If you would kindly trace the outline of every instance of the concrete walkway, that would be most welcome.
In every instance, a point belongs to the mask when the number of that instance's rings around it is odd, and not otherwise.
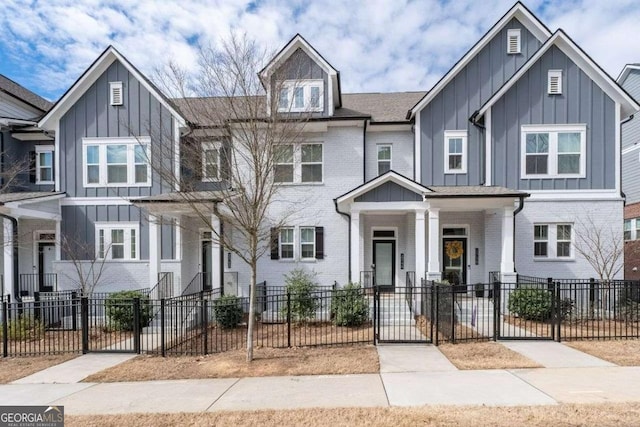
[[[408,345],[401,345],[390,344],[386,345],[377,345],[376,347],[379,357],[380,369],[380,373],[418,372],[456,371],[457,369],[439,350],[438,348],[432,345],[422,345],[418,344]]]
[[[607,367],[616,366],[614,364],[569,347],[564,344],[552,341],[500,341],[501,344],[514,351],[519,353],[543,366],[547,368],[570,368],[593,367]]]
[[[138,356],[134,354],[103,353],[105,354],[87,354],[48,368],[44,370],[14,381],[12,384],[69,384],[78,383],[89,376],[103,370],[117,365]]]

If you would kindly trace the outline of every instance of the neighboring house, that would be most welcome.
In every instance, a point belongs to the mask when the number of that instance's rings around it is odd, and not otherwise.
[[[622,188],[625,196],[624,223],[625,257],[625,268],[624,275],[625,279],[640,280],[640,143],[640,119],[636,118],[632,120],[626,121],[622,124]],[[640,101],[640,64],[628,64],[623,69],[616,81],[635,99]]]
[[[377,284],[388,290],[424,279],[444,279],[460,284],[486,282],[491,272],[510,282],[519,274],[544,277],[583,278],[596,276],[594,270],[576,249],[577,235],[596,227],[621,240],[623,209],[620,182],[620,123],[640,108],[637,103],[561,30],[553,33],[520,3],[516,3],[428,92],[341,94],[339,72],[300,35],[296,35],[260,73],[264,81],[273,82],[273,76],[286,76],[279,93],[267,93],[266,99],[284,98],[313,113],[305,146],[292,146],[290,159],[278,165],[292,173],[283,176],[279,199],[307,201],[286,226],[274,231],[271,251],[259,260],[258,280],[282,285],[284,274],[298,267],[317,272],[323,284],[366,281],[375,265]],[[204,272],[214,288],[226,286],[246,295],[250,269],[211,239],[211,229],[179,202],[177,180],[168,180],[148,165],[161,157],[178,176],[185,172],[179,149],[194,128],[211,125],[181,112],[182,99],[169,100],[115,49],[109,46],[37,124],[41,130],[54,137],[54,184],[47,202],[57,206],[43,230],[55,233],[56,260],[53,264],[62,288],[70,286],[61,279],[74,274],[69,250],[89,260],[104,257],[106,267],[99,289],[145,288],[154,286],[161,271],[173,273],[175,293],[184,289]],[[203,140],[203,159],[221,159],[219,141]],[[218,172],[195,190],[212,190],[224,180]],[[31,265],[34,258],[20,253],[20,262]],[[220,169],[222,165],[203,164],[203,171]],[[225,227],[212,217],[213,227]],[[5,276],[9,261],[5,249]]]

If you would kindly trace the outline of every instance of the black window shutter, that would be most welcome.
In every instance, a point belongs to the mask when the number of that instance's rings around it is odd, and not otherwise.
[[[278,229],[274,227],[272,228],[271,229],[271,260],[275,260],[279,259],[279,236]]]
[[[315,230],[315,239],[316,243],[315,250],[316,248],[315,258],[318,259],[323,259],[324,257],[324,234],[323,227],[316,227]]]
[[[30,151],[29,154],[29,182],[32,183],[36,183],[36,152],[34,151]]]

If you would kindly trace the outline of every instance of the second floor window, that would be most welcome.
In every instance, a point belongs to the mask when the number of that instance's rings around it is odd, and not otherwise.
[[[202,144],[202,173],[203,181],[216,181],[220,179],[220,144],[216,142],[207,142]]]
[[[282,82],[278,92],[278,96],[277,104],[279,112],[322,112],[324,107],[323,96],[324,80],[291,80]]]
[[[139,228],[138,224],[106,223],[96,223],[96,257],[99,259],[124,260],[134,260],[138,259],[138,238]]]
[[[274,181],[280,183],[323,183],[323,144],[319,143],[305,143],[294,145],[291,144],[278,146],[275,153],[274,170]]]
[[[151,177],[148,152],[150,140],[147,136],[142,138],[83,138],[83,153],[84,187],[110,186],[151,186]]]
[[[54,146],[36,146],[36,184],[54,184],[53,167]]]
[[[550,125],[548,126],[523,126],[522,133],[522,178],[580,178],[585,176],[586,160],[585,148],[586,144],[586,125]]]
[[[389,144],[385,144],[383,145],[378,145],[377,148],[378,175],[381,175],[391,170],[392,150],[392,146]]]
[[[454,174],[462,174],[466,173],[467,165],[467,131],[445,131],[444,135],[445,145],[445,162],[444,169],[445,173]]]

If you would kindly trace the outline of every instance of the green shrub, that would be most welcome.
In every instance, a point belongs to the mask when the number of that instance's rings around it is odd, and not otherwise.
[[[620,306],[620,311],[619,320],[627,321],[632,322],[636,322],[640,321],[640,303],[635,301],[631,299],[626,299]]]
[[[551,317],[552,299],[552,294],[547,290],[543,289],[523,288],[519,288],[512,292],[509,297],[508,308],[510,312],[526,320],[537,320],[542,321],[547,320]]]
[[[216,322],[224,328],[234,328],[242,321],[243,311],[240,298],[230,295],[225,295],[216,300],[213,301],[213,306]]]
[[[9,320],[7,327],[8,335],[8,340],[21,341],[30,341],[42,339],[44,336],[45,330],[44,323],[40,320],[31,315],[22,314],[17,317]],[[2,336],[3,331],[0,327],[0,339]]]
[[[139,298],[140,302],[139,325],[140,329],[147,326],[150,322],[153,316],[149,297],[137,291],[121,291],[110,294],[105,303],[105,308],[110,328],[120,331],[134,331],[134,299]]]
[[[315,273],[310,273],[300,269],[295,269],[284,276],[285,280],[286,290],[290,295],[291,303],[290,301],[291,319],[294,322],[306,322],[315,318],[316,311],[318,307],[318,303],[317,299],[313,294],[317,284],[315,280]],[[287,305],[285,304],[280,310],[281,315],[286,318],[287,314]]]
[[[569,319],[575,307],[575,305],[574,301],[570,298],[564,298],[560,300],[559,311],[561,320],[565,320]]]
[[[342,289],[335,291],[332,298],[331,312],[334,324],[338,326],[359,326],[365,323],[369,320],[369,303],[364,293],[359,284],[349,283]]]

